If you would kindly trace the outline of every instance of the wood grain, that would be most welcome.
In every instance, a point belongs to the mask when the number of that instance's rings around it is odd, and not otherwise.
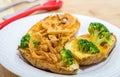
[[[69,12],[78,14],[83,15],[85,15],[93,17],[99,18],[108,22],[115,25],[120,28],[120,0],[63,0],[64,4],[59,10],[51,11],[54,12]],[[0,21],[4,21],[1,19],[3,18],[1,17],[6,15],[22,9],[27,6],[30,6],[30,3],[25,3],[21,4],[12,8],[8,9],[3,12],[0,12]],[[0,77],[19,77],[14,74],[5,69],[4,67],[0,65]],[[7,5],[17,0],[0,0],[0,7],[6,6]],[[37,12],[32,14],[32,15],[37,14],[41,13],[40,12],[40,11]],[[41,0],[37,0],[39,1]]]

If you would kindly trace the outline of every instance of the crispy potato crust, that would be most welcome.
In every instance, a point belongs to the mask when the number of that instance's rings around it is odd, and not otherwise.
[[[77,62],[75,60],[76,68],[78,69],[69,68],[63,67],[60,65],[51,64],[43,60],[38,59],[30,57],[32,56],[24,51],[27,51],[25,50],[24,50],[19,47],[18,49],[20,52],[23,58],[29,62],[29,63],[35,67],[45,70],[50,71],[55,73],[64,74],[76,74],[79,68],[79,66]]]

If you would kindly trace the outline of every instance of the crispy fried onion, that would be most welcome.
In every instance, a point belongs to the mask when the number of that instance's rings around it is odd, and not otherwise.
[[[76,23],[77,19],[75,18],[71,15],[67,13],[63,14],[61,14],[53,15],[49,16],[35,24],[28,32],[31,36],[29,43],[29,49],[31,53],[31,55],[33,58],[37,58],[48,61],[50,63],[56,63],[60,61],[61,60],[60,51],[62,49],[63,49],[65,42],[69,40],[74,34],[74,30]]]

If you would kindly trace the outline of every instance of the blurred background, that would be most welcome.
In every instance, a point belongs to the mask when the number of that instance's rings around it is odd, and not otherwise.
[[[119,6],[120,0],[63,0],[64,4],[63,5],[60,9],[52,11],[53,12],[69,12],[78,14],[83,15],[91,16],[99,18],[109,22],[118,26],[120,26],[120,4]],[[15,6],[4,11],[0,12],[0,21],[4,21],[2,19],[2,17],[13,13],[17,11],[19,11],[32,5],[36,3],[41,3],[46,1],[44,0],[37,0],[33,2],[20,3],[22,4],[20,4]],[[20,0],[0,0],[0,7],[3,7],[8,5],[12,3],[18,1],[22,1]],[[32,15],[41,13],[38,11],[33,14]]]

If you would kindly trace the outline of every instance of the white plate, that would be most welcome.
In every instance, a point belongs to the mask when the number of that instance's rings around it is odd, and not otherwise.
[[[47,72],[43,70],[38,69],[30,65],[25,62],[20,58],[19,57],[19,53],[17,49],[18,46],[20,42],[21,37],[27,32],[30,27],[38,21],[51,14],[39,14],[41,15],[37,15],[24,18],[18,20],[10,24],[6,27],[0,31],[0,61],[3,66],[14,73],[20,76],[25,77],[42,77],[40,76],[47,77],[81,77],[115,77],[119,76],[120,68],[120,34],[120,29],[116,27],[115,26],[108,23],[99,19],[93,18],[86,16],[78,15],[74,14],[74,16],[78,18],[81,24],[81,26],[78,33],[76,34],[77,36],[80,35],[88,33],[88,26],[90,22],[100,22],[104,24],[107,28],[117,36],[117,43],[115,47],[109,57],[104,61],[98,64],[92,66],[86,67],[85,68],[81,67],[81,68],[76,75],[62,75],[49,72]]]

